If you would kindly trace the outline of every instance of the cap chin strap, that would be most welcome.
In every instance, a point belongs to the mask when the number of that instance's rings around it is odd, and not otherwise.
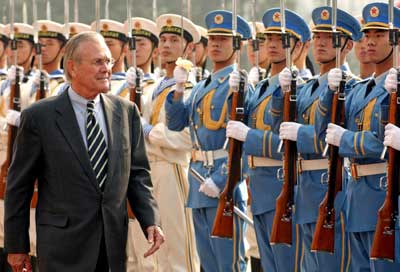
[[[290,52],[291,57],[292,56],[298,42],[298,40],[296,39],[293,47]],[[275,64],[279,64],[283,62],[286,62],[286,55],[285,58],[282,59],[282,60],[274,62],[271,63]]]
[[[217,63],[221,63],[229,61],[233,56],[235,54],[235,50],[233,50],[231,54],[227,59],[221,61],[215,62]]]
[[[390,52],[385,58],[380,61],[374,64],[380,64],[384,62],[390,58],[392,56],[393,52],[393,46]]]

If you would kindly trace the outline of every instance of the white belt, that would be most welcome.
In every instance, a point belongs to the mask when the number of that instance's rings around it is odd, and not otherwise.
[[[214,166],[214,160],[215,160],[228,157],[228,153],[225,149],[211,150],[207,151],[192,149],[191,155],[191,159],[193,162],[200,161],[204,162],[204,166],[210,167]]]
[[[319,170],[323,170],[328,168],[328,159],[323,159],[309,160],[299,159],[298,162],[298,169],[299,173],[301,173],[305,171],[312,171]]]
[[[356,163],[351,163],[350,167],[351,171],[351,175],[353,179],[357,179],[360,177],[373,175],[382,174],[386,173],[387,165],[386,163],[378,163],[361,165]]]
[[[281,160],[277,160],[265,157],[259,157],[251,156],[252,155],[248,156],[248,164],[249,168],[264,167],[273,167],[282,166],[282,162]]]

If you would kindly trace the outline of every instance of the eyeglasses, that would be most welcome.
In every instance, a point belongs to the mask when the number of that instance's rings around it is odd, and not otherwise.
[[[105,57],[106,58],[96,58],[88,62],[91,62],[89,63],[97,67],[101,67],[105,65],[105,66],[110,67],[111,67],[115,64],[115,60],[114,59]]]

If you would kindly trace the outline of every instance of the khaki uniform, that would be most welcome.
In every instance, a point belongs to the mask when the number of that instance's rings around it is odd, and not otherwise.
[[[168,130],[166,123],[165,102],[169,93],[174,90],[175,84],[166,87],[155,96],[156,89],[144,95],[143,117],[149,124],[153,126],[146,140],[146,144],[147,152],[151,168],[151,176],[154,188],[154,193],[159,205],[163,230],[167,238],[165,243],[156,254],[157,264],[158,271],[199,271],[199,261],[196,250],[193,222],[191,209],[186,208],[185,204],[187,199],[189,186],[187,178],[191,146],[191,141],[188,128],[180,132]],[[192,85],[187,83],[185,94],[186,99],[190,94]]]

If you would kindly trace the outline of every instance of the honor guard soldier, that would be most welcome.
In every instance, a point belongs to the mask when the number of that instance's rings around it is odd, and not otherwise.
[[[345,120],[346,128],[331,123],[327,126],[326,135],[326,143],[339,147],[339,154],[344,157],[348,157],[350,161],[349,177],[345,189],[346,197],[345,202],[346,224],[346,231],[349,237],[350,257],[350,263],[349,267],[351,271],[400,271],[399,265],[383,260],[370,260],[370,253],[377,221],[377,213],[385,198],[385,188],[381,181],[386,172],[386,164],[380,157],[383,149],[384,127],[388,120],[388,110],[389,96],[384,87],[384,82],[389,70],[393,65],[393,48],[389,42],[388,5],[384,3],[370,3],[363,8],[363,17],[364,23],[362,30],[367,40],[368,54],[371,61],[375,63],[375,73],[373,77],[363,84],[356,84],[346,97],[345,111]],[[330,119],[330,113],[333,91],[328,91],[319,99],[318,114],[321,119],[317,124],[323,127],[317,134],[323,132]],[[342,75],[336,68],[329,72],[328,79],[329,90],[335,90],[339,85]],[[400,10],[394,7],[394,27],[400,28]]]
[[[295,221],[299,226],[303,247],[303,254],[301,258],[301,269],[305,271],[344,271],[347,253],[346,236],[344,232],[345,219],[342,210],[345,193],[340,192],[336,198],[335,207],[335,229],[334,254],[319,251],[311,253],[311,246],[318,216],[319,206],[327,191],[327,183],[322,182],[321,176],[328,170],[328,160],[322,156],[324,147],[323,140],[316,133],[316,117],[315,113],[317,108],[319,96],[327,91],[328,86],[327,77],[329,70],[336,66],[336,50],[332,42],[332,7],[324,6],[312,10],[313,26],[313,55],[320,69],[320,75],[310,80],[297,90],[297,113],[297,122],[284,122],[280,125],[279,138],[297,142],[297,150],[299,154],[298,165],[298,176],[297,189],[295,195]],[[360,25],[356,19],[345,11],[337,9],[337,28],[341,36],[341,52],[339,62],[343,70],[348,71],[344,64],[347,54],[352,50],[354,41],[358,41],[362,36]],[[280,85],[284,88],[289,87],[292,77],[291,71],[286,69],[280,73]],[[283,106],[283,95],[273,97],[273,112],[279,111]],[[347,86],[351,86],[357,81],[351,73],[347,72],[346,76]]]
[[[248,125],[235,121],[229,121],[227,129],[227,136],[231,137],[244,142],[243,149],[247,158],[252,200],[251,204],[258,245],[260,252],[262,266],[264,271],[297,271],[297,255],[299,251],[298,244],[294,243],[291,247],[279,244],[271,245],[270,240],[276,205],[276,200],[282,188],[282,183],[277,176],[278,169],[282,167],[281,154],[277,153],[279,142],[279,136],[274,132],[271,114],[271,99],[274,94],[281,92],[278,82],[278,76],[286,64],[285,50],[282,45],[281,34],[281,16],[279,8],[273,8],[265,12],[263,19],[265,38],[265,45],[259,49],[267,52],[266,57],[271,64],[270,76],[256,85],[256,90],[249,104]],[[305,21],[297,14],[287,9],[285,13],[286,21],[286,31],[290,33],[292,47],[290,51],[293,56],[297,56],[302,48],[302,44],[310,38],[310,31]],[[296,228],[293,224],[293,237],[296,237]]]
[[[14,36],[17,41],[17,48],[16,52],[17,56],[17,63],[20,75],[20,94],[21,110],[27,107],[30,103],[31,79],[34,76],[31,68],[34,57],[33,27],[27,24],[19,23],[14,23]],[[8,68],[7,77],[1,84],[0,89],[2,103],[0,103],[0,116],[4,116],[10,125],[19,125],[19,113],[11,109],[8,109],[9,105],[10,85],[16,76],[16,67],[12,65]],[[9,62],[11,63],[14,58],[14,52],[8,45],[7,49]],[[5,25],[5,34],[9,37],[10,29],[10,25]]]
[[[125,28],[123,24],[113,20],[103,19],[99,21],[100,25],[100,33],[105,39],[107,45],[111,52],[114,63],[112,69],[111,84],[110,88],[111,92],[116,92],[114,91],[118,89],[124,84],[126,79],[124,58],[125,58],[127,51],[127,37],[125,33]],[[96,32],[96,21],[91,24],[91,29]]]
[[[132,30],[129,26],[128,20],[124,22],[125,33],[131,32],[136,41],[136,60],[137,70],[132,65],[132,51],[128,50],[126,54],[126,60],[129,68],[126,74],[126,81],[118,88],[112,90],[113,94],[121,96],[130,100],[130,88],[136,88],[136,80],[138,73],[141,78],[141,88],[142,86],[141,102],[143,107],[145,98],[151,91],[154,86],[154,76],[150,73],[153,54],[158,45],[158,33],[156,23],[146,18],[135,17],[131,19]],[[147,272],[156,271],[157,264],[155,256],[143,257],[144,253],[146,252],[148,243],[138,222],[135,218],[130,215],[127,246],[127,272],[140,271]]]
[[[39,20],[34,24],[37,24],[39,40],[42,50],[42,57],[43,69],[49,77],[46,79],[48,86],[48,90],[47,97],[57,95],[60,87],[65,81],[61,67],[61,62],[64,52],[64,46],[67,41],[64,32],[64,28],[62,24],[47,20]],[[40,81],[40,77],[41,71],[37,70],[32,80],[31,99],[32,104],[36,100],[35,94]]]
[[[177,83],[182,82],[182,78],[174,79],[174,69],[179,62],[178,58],[187,54],[200,39],[200,35],[195,25],[188,19],[179,15],[171,14],[163,14],[156,19],[157,31],[159,35],[159,49],[161,57],[161,62],[166,72],[166,76],[160,79],[151,91],[145,95],[142,123],[146,142],[146,148],[151,170],[151,176],[154,188],[154,195],[159,204],[163,229],[168,237],[173,237],[167,240],[164,246],[155,257],[158,271],[198,271],[199,263],[195,245],[194,229],[191,210],[185,207],[185,203],[188,193],[188,185],[187,176],[191,145],[188,129],[179,132],[170,130],[167,126],[166,121],[165,104],[167,96],[177,88]],[[191,94],[192,84],[183,78],[183,89],[187,96]]]
[[[156,23],[148,19],[139,17],[135,17],[131,19],[132,30],[128,30],[129,25],[127,20],[125,23],[125,32],[132,31],[132,37],[135,37],[136,43],[136,60],[137,70],[133,67],[131,50],[128,50],[126,57],[129,68],[127,72],[127,82],[118,89],[114,94],[129,98],[129,91],[128,87],[136,88],[136,79],[138,75],[142,77],[141,81],[141,85],[143,93],[142,102],[148,100],[147,95],[153,91],[150,91],[154,88],[155,78],[154,74],[151,73],[152,60],[156,52],[159,41],[158,35],[159,35]]]
[[[245,223],[234,213],[233,239],[222,239],[210,236],[216,214],[218,202],[218,197],[224,188],[227,178],[227,161],[228,153],[225,149],[227,116],[232,103],[231,96],[230,79],[237,52],[233,49],[232,12],[217,9],[207,14],[205,20],[208,31],[208,55],[213,64],[213,71],[211,75],[197,84],[191,94],[190,98],[186,101],[182,99],[184,88],[178,88],[168,96],[166,105],[168,125],[169,128],[178,131],[190,127],[193,148],[190,167],[196,171],[205,178],[205,182],[201,184],[193,174],[189,174],[190,188],[187,206],[192,209],[195,229],[197,247],[201,264],[205,271],[246,271],[246,266],[244,255],[244,240]],[[233,196],[235,205],[242,211],[246,210],[248,194],[245,182],[239,181]],[[237,31],[243,40],[248,39],[252,33],[248,24],[242,17],[237,16]],[[183,78],[187,78],[187,73],[182,69],[176,68],[175,73]],[[236,73],[232,84],[238,85],[238,77]],[[252,92],[252,88],[247,88],[247,96]]]
[[[248,40],[247,45],[247,58],[252,68],[250,69],[248,78],[250,83],[255,87],[258,82],[259,82],[267,76],[267,71],[270,65],[267,54],[266,45],[266,39],[264,31],[264,26],[262,22],[256,22],[256,30],[252,22],[248,22],[252,30],[252,38]],[[254,51],[253,44],[253,35],[259,42],[258,47],[259,45],[258,53]],[[258,54],[258,63],[256,63],[257,59],[255,54]]]

